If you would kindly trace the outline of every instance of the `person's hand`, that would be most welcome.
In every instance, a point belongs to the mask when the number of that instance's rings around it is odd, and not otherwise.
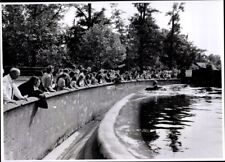
[[[22,96],[24,97],[20,99],[22,100],[28,101],[28,96]]]
[[[72,88],[79,89],[79,87],[75,86]]]
[[[39,93],[39,97],[43,97],[42,98],[46,97],[44,93],[40,94]]]
[[[49,91],[51,92],[55,92],[57,91],[52,88],[49,88]]]
[[[17,102],[14,100],[9,100],[11,101],[6,101],[5,104],[12,103],[12,104],[16,104],[17,106]]]
[[[51,92],[45,92],[42,94],[47,95],[51,94],[49,93]]]
[[[63,90],[70,90],[70,88],[66,87],[64,87]]]

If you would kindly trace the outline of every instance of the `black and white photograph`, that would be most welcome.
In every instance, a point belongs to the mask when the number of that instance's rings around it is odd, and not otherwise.
[[[193,1],[159,1],[117,1],[23,2],[4,2],[0,3],[1,84],[1,161],[62,161],[96,160],[101,161],[117,160],[122,161],[192,161],[225,160],[224,151],[224,18],[224,0]]]

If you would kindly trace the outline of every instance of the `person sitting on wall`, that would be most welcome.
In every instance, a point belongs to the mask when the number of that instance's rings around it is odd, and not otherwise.
[[[44,92],[39,89],[40,84],[41,82],[39,78],[40,77],[34,76],[32,76],[29,80],[24,83],[21,84],[18,88],[20,91],[22,95],[28,95],[28,97],[36,97],[40,99],[37,103],[38,105],[38,107],[44,108],[48,108],[48,105],[46,101],[46,96],[44,95],[49,93],[48,92]]]
[[[73,88],[74,88],[78,89],[77,82],[80,72],[77,68],[75,71],[74,69],[74,75],[71,79],[70,87]]]
[[[114,84],[120,84],[122,82],[122,78],[120,74],[118,73],[116,73],[115,76],[114,80]]]
[[[101,69],[99,72],[98,70],[98,73],[96,75],[97,83],[100,84],[104,83],[103,72]]]
[[[20,75],[20,70],[17,68],[11,68],[9,74],[3,77],[3,99],[4,103],[15,103],[16,105],[15,97],[19,100],[27,100],[27,97],[23,96],[22,95],[20,91],[17,87],[15,83],[14,82]]]
[[[71,82],[70,86],[71,88],[75,88],[78,89],[78,87],[76,83],[77,81],[77,79],[74,75],[72,79],[71,78]]]
[[[85,79],[88,86],[92,85],[91,84],[91,75],[90,74],[92,73],[88,73],[85,75]]]
[[[56,85],[56,89],[57,91],[64,90],[69,90],[69,89],[66,85],[66,81],[67,75],[64,73],[62,74],[57,78]]]
[[[98,81],[95,76],[97,74],[94,72],[92,73],[90,73],[91,85],[95,85],[98,84]]]
[[[70,79],[69,84],[70,85],[66,87],[73,88],[75,88],[71,86],[72,80],[74,78],[75,74],[75,72],[71,70],[69,74]]]
[[[54,67],[51,65],[50,64],[47,68],[46,72],[44,73],[41,79],[44,90],[44,91],[51,92],[55,92],[55,90],[53,88],[53,77],[52,73],[54,72]]]
[[[148,87],[144,90],[150,91],[148,90],[157,90],[161,88],[161,87],[158,86],[158,83],[155,79],[153,82],[153,86],[152,87]]]
[[[105,70],[103,74],[103,77],[106,83],[108,83],[112,82],[111,75],[110,77],[110,72],[106,70]]]
[[[65,87],[70,88],[71,78],[70,74],[70,70],[67,68],[66,67],[63,71],[64,74],[66,75],[65,80]],[[74,75],[74,74],[73,73],[73,75]]]
[[[83,68],[83,69],[80,70],[80,73],[77,80],[77,86],[80,87],[87,87],[88,85],[86,81],[86,78],[87,70]]]

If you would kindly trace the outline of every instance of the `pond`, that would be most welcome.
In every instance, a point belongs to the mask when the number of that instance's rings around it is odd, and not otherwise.
[[[145,143],[151,151],[151,157],[154,159],[187,159],[218,158],[222,158],[223,154],[223,123],[222,98],[221,89],[217,88],[211,88],[176,86],[171,87],[165,87],[161,90],[155,91],[144,92],[140,95],[142,98],[139,104],[140,113],[139,119],[141,134]]]

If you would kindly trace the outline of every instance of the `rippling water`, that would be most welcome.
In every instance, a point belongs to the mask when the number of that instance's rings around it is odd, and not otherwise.
[[[156,159],[171,158],[222,158],[222,153],[223,131],[222,125],[223,121],[222,106],[222,100],[221,89],[215,88],[196,88],[173,86],[175,87],[167,87],[157,91],[145,92],[140,103],[140,127],[142,136],[146,144],[153,153],[152,157]]]

